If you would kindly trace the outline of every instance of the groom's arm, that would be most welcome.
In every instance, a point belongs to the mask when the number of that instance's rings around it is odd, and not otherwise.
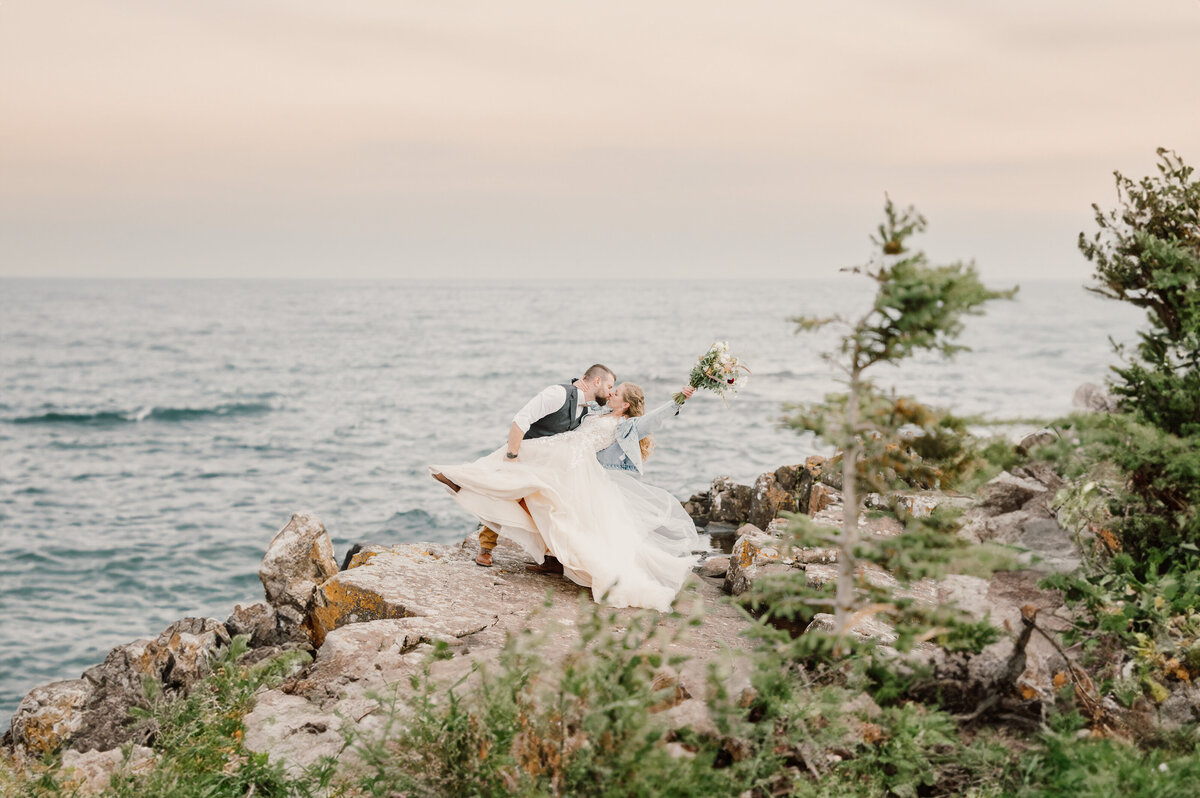
[[[519,454],[520,446],[525,434],[533,423],[561,408],[566,400],[566,389],[560,385],[553,385],[546,388],[534,397],[515,415],[509,432],[507,444],[507,453]]]
[[[507,453],[518,454],[524,435],[527,430],[523,430],[515,421],[510,428],[507,445]],[[515,460],[516,458],[506,458],[506,460]]]

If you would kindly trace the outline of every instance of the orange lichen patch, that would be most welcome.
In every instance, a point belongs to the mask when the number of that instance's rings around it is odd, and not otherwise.
[[[1095,527],[1094,532],[1098,541],[1110,552],[1115,553],[1121,551],[1121,543],[1111,531],[1105,528],[1099,527]]]
[[[773,518],[783,511],[794,512],[796,508],[796,498],[792,493],[782,488],[776,483],[771,483],[765,490],[759,502],[771,510],[770,514]]]
[[[1163,668],[1165,673],[1181,681],[1187,682],[1191,682],[1191,677],[1188,671],[1182,664],[1178,658],[1171,658],[1164,663]]]
[[[1018,693],[1023,700],[1033,700],[1038,697],[1038,690],[1027,684],[1022,684],[1018,686]]]
[[[69,718],[72,710],[65,708],[54,708],[43,713],[24,727],[24,739],[27,750],[31,753],[40,755],[48,753],[57,748],[69,731]]]
[[[743,538],[735,548],[733,553],[739,566],[744,569],[749,567],[753,564],[779,560],[781,556],[779,550],[772,546],[760,547],[747,538]]]
[[[29,754],[40,756],[56,750],[81,724],[80,710],[87,701],[90,690],[83,686],[73,689],[60,690],[33,712],[14,718],[13,730]]]
[[[334,578],[327,581],[319,587],[314,595],[313,603],[308,616],[308,627],[313,644],[319,648],[329,632],[347,624],[382,619],[407,617],[409,614],[404,607],[391,604],[378,594]]]
[[[331,552],[325,549],[330,545],[326,536],[322,535],[314,539],[309,552],[309,558],[316,568],[321,580],[327,579],[338,573],[336,562],[330,557]]]
[[[347,570],[355,568],[365,564],[371,560],[380,553],[379,551],[365,550],[357,553],[353,555],[347,567]]]
[[[1055,689],[1063,687],[1066,683],[1068,678],[1066,672],[1059,671],[1054,674],[1053,679],[1053,685]]]

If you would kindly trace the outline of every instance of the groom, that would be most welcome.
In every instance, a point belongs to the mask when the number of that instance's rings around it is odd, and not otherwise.
[[[594,364],[579,378],[570,383],[548,386],[525,404],[514,417],[509,432],[505,462],[518,462],[522,440],[551,436],[577,428],[588,411],[586,405],[591,402],[604,406],[614,390],[615,376],[610,368],[601,364]],[[492,567],[492,551],[496,546],[498,537],[495,531],[483,524],[479,532],[480,552],[476,559],[478,566]],[[562,567],[554,556],[547,555],[543,564],[529,569],[550,573],[561,573]],[[457,491],[459,487],[441,474],[434,474],[435,478]]]

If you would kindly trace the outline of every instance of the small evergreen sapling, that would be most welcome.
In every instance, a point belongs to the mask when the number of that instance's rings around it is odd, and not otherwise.
[[[843,372],[848,393],[839,401],[801,408],[786,422],[798,430],[810,430],[842,451],[844,522],[838,544],[838,574],[834,611],[836,640],[843,641],[855,617],[855,582],[860,545],[857,521],[863,494],[869,490],[889,490],[889,477],[920,476],[920,459],[913,457],[900,430],[912,421],[931,423],[933,419],[902,411],[905,400],[888,397],[876,388],[866,373],[879,363],[897,364],[921,350],[932,351],[948,358],[966,348],[954,342],[962,330],[964,316],[982,314],[981,306],[989,300],[1013,297],[1016,289],[995,292],[982,285],[973,264],[930,265],[923,251],[910,251],[907,244],[909,237],[926,229],[926,220],[911,207],[899,211],[889,198],[884,206],[885,218],[872,242],[879,249],[867,264],[846,270],[867,277],[876,282],[876,296],[869,310],[859,318],[801,316],[793,319],[800,333],[835,324],[846,330],[836,351],[826,356]]]

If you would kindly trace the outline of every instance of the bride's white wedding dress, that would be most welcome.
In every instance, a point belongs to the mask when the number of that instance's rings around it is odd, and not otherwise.
[[[642,483],[625,474],[604,470],[595,454],[613,443],[619,420],[610,415],[588,416],[577,430],[522,442],[518,462],[505,462],[505,446],[469,464],[430,467],[462,488],[452,494],[458,503],[499,534],[515,542],[540,564],[549,553],[562,562],[565,576],[591,590],[595,599],[616,607],[635,606],[666,611],[696,563],[697,529],[678,501],[667,492]],[[528,513],[518,503],[523,497]]]

